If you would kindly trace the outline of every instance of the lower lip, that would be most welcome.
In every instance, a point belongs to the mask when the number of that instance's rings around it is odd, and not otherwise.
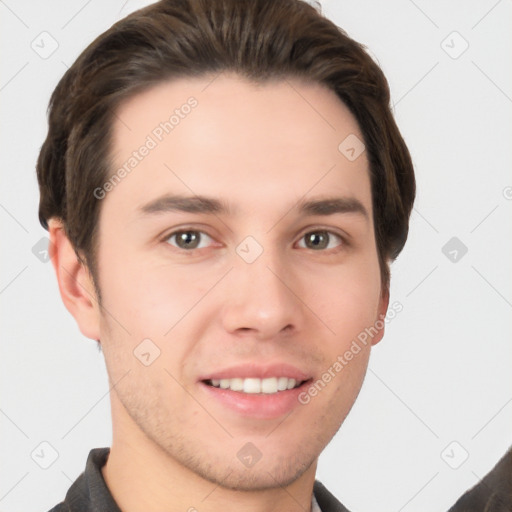
[[[201,382],[199,384],[209,397],[214,399],[224,406],[238,413],[239,415],[258,419],[274,419],[290,413],[293,409],[299,405],[298,396],[308,385],[310,381],[306,381],[299,387],[271,394],[259,393],[246,393],[214,387]]]

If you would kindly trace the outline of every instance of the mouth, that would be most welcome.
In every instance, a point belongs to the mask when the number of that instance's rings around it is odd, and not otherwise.
[[[202,381],[205,385],[217,388],[230,390],[236,392],[250,394],[260,394],[271,395],[298,388],[311,379],[300,380],[283,376],[278,377],[256,378],[244,378],[240,377],[215,379],[207,379]]]
[[[199,382],[201,391],[212,407],[220,407],[224,414],[235,414],[236,418],[244,417],[250,420],[269,420],[281,418],[289,414],[300,405],[299,396],[313,380],[312,374],[299,370],[296,366],[276,363],[271,365],[246,364],[228,368],[200,377]]]

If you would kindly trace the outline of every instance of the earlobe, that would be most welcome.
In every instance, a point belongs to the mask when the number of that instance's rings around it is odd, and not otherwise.
[[[375,323],[375,327],[377,328],[378,334],[373,337],[372,341],[372,345],[375,345],[382,340],[385,330],[385,318],[387,313],[389,302],[389,288],[387,287],[382,290],[378,311],[378,317]]]
[[[80,262],[66,234],[61,220],[52,218],[49,222],[50,248],[50,257],[55,270],[61,297],[66,308],[75,319],[82,334],[91,339],[100,340],[99,328],[100,310],[92,278],[88,269],[84,264]]]

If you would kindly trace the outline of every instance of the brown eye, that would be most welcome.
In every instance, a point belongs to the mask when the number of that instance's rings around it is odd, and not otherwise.
[[[300,246],[310,249],[315,250],[331,249],[341,244],[342,240],[340,236],[334,233],[328,231],[322,230],[310,232],[303,236],[302,240],[304,241],[304,245]]]
[[[186,230],[184,231],[178,231],[170,235],[167,240],[170,244],[180,249],[188,250],[201,248],[206,247],[211,239],[208,235],[200,231],[194,230]]]

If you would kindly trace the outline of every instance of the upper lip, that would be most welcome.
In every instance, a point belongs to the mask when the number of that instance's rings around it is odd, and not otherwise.
[[[267,365],[257,364],[242,364],[221,369],[200,377],[200,381],[207,380],[219,379],[246,378],[258,378],[283,377],[292,378],[298,381],[303,381],[308,380],[311,376],[294,366],[286,363],[275,363]]]

